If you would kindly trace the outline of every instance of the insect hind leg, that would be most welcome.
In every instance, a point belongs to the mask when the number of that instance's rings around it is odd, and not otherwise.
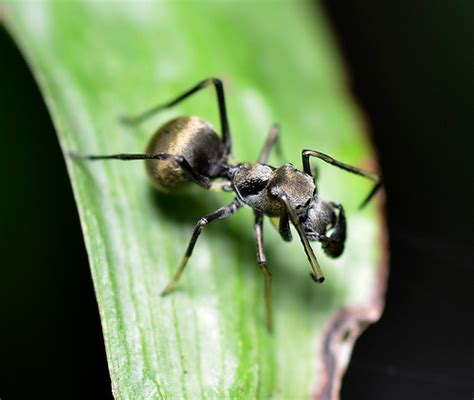
[[[125,161],[142,160],[174,160],[182,168],[186,171],[195,183],[207,189],[211,189],[212,184],[209,178],[201,174],[194,168],[188,162],[183,156],[179,156],[167,153],[124,153],[105,155],[95,155],[70,151],[68,154],[71,158],[95,161],[100,160],[112,160],[112,159]]]
[[[216,92],[222,132],[222,140],[226,148],[227,154],[231,154],[231,137],[227,114],[223,84],[221,80],[217,78],[209,78],[202,81],[170,101],[147,110],[139,115],[133,116],[123,116],[120,118],[121,122],[130,125],[135,125],[140,123],[162,110],[170,108],[179,103],[200,90],[210,85],[214,85]]]

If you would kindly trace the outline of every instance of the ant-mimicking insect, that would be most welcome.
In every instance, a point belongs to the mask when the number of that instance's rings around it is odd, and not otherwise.
[[[360,206],[364,207],[382,185],[382,180],[376,175],[346,164],[316,150],[302,150],[303,172],[289,164],[276,168],[266,164],[269,154],[279,135],[279,126],[273,125],[265,144],[256,162],[231,163],[231,135],[228,122],[222,80],[210,78],[199,83],[173,100],[153,108],[135,117],[123,119],[127,124],[138,124],[159,111],[173,106],[200,90],[212,84],[216,90],[222,133],[221,140],[209,122],[195,116],[177,117],[159,128],[149,143],[145,154],[132,154],[94,155],[70,152],[70,156],[80,159],[93,160],[115,159],[122,160],[146,160],[146,168],[151,181],[162,192],[173,192],[191,181],[206,189],[232,192],[236,195],[231,203],[199,219],[195,226],[185,254],[174,276],[163,291],[162,296],[170,293],[178,282],[188,262],[198,238],[205,226],[212,222],[231,216],[245,204],[254,210],[255,220],[254,229],[257,251],[257,260],[264,279],[267,326],[272,330],[271,279],[263,249],[263,217],[268,215],[278,227],[279,235],[286,241],[292,241],[290,222],[296,229],[312,269],[311,276],[316,282],[324,282],[324,276],[309,241],[321,242],[323,251],[330,257],[338,257],[342,254],[346,237],[346,220],[343,206],[339,203],[323,201],[318,195],[317,187],[310,164],[310,157],[315,157],[344,170],[373,180],[376,184]],[[217,177],[223,179],[216,182]]]

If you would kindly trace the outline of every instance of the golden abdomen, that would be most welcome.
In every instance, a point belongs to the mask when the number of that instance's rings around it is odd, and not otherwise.
[[[147,145],[146,153],[152,154],[165,153],[184,157],[191,166],[200,174],[209,177],[213,177],[215,166],[220,165],[225,157],[225,151],[223,143],[214,130],[211,124],[197,117],[179,117],[167,123],[158,130]],[[191,181],[188,173],[174,160],[146,160],[146,170],[155,187],[162,191],[167,192],[178,190]]]

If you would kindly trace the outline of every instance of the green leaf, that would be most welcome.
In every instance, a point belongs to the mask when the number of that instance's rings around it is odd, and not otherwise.
[[[344,255],[336,260],[325,257],[316,243],[314,247],[327,279],[323,285],[316,285],[308,278],[309,266],[299,240],[284,244],[268,222],[265,226],[265,250],[273,278],[274,334],[266,332],[262,279],[256,263],[252,210],[243,209],[230,219],[208,226],[199,240],[177,291],[164,299],[159,295],[180,262],[196,219],[231,201],[231,195],[207,192],[198,188],[181,195],[158,194],[148,183],[142,162],[86,162],[66,158],[83,228],[101,318],[114,395],[118,398],[252,398],[329,397],[336,394],[353,342],[363,328],[359,321],[375,321],[382,310],[385,266],[384,228],[375,202],[361,212],[356,207],[370,188],[370,182],[321,164],[319,186],[322,197],[343,203],[348,216],[349,237]],[[3,20],[24,54],[40,86],[52,116],[63,151],[73,150],[98,154],[143,151],[154,130],[175,115],[199,115],[219,126],[214,91],[210,89],[134,128],[118,124],[118,116],[138,113],[169,99],[206,77],[217,76],[224,80],[236,161],[256,159],[272,122],[281,122],[283,156],[271,156],[271,163],[301,165],[301,148],[315,148],[350,164],[374,168],[370,147],[363,137],[364,121],[346,89],[346,78],[321,8],[300,2],[26,2],[4,3]]]

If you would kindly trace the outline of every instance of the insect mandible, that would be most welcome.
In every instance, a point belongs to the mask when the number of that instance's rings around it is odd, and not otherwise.
[[[199,83],[169,102],[155,107],[137,116],[123,120],[129,124],[138,124],[159,111],[173,106],[209,85],[213,85],[216,91],[222,134],[221,139],[210,123],[196,116],[184,116],[173,119],[158,129],[150,141],[145,153],[129,154],[95,155],[73,152],[68,153],[73,158],[89,160],[145,160],[148,176],[159,191],[172,192],[191,182],[209,190],[219,190],[233,192],[235,197],[230,204],[200,218],[195,226],[185,254],[174,276],[161,294],[166,296],[175,288],[190,258],[197,240],[206,225],[230,216],[245,204],[253,209],[255,218],[254,229],[257,252],[257,262],[263,276],[267,327],[272,330],[271,278],[263,248],[263,216],[270,217],[277,226],[281,238],[286,241],[292,240],[290,223],[295,227],[300,239],[312,270],[311,275],[316,282],[322,283],[324,278],[321,268],[309,242],[316,241],[321,243],[323,251],[330,257],[338,257],[343,253],[346,236],[346,220],[343,206],[335,202],[322,200],[318,195],[317,185],[310,164],[310,157],[315,157],[344,170],[375,181],[374,187],[360,206],[364,207],[382,185],[382,181],[377,175],[339,161],[319,151],[302,150],[302,172],[289,163],[277,168],[266,164],[271,150],[277,140],[280,131],[278,125],[273,125],[262,150],[256,162],[233,163],[231,155],[231,135],[227,115],[222,81],[216,78],[209,78]]]

